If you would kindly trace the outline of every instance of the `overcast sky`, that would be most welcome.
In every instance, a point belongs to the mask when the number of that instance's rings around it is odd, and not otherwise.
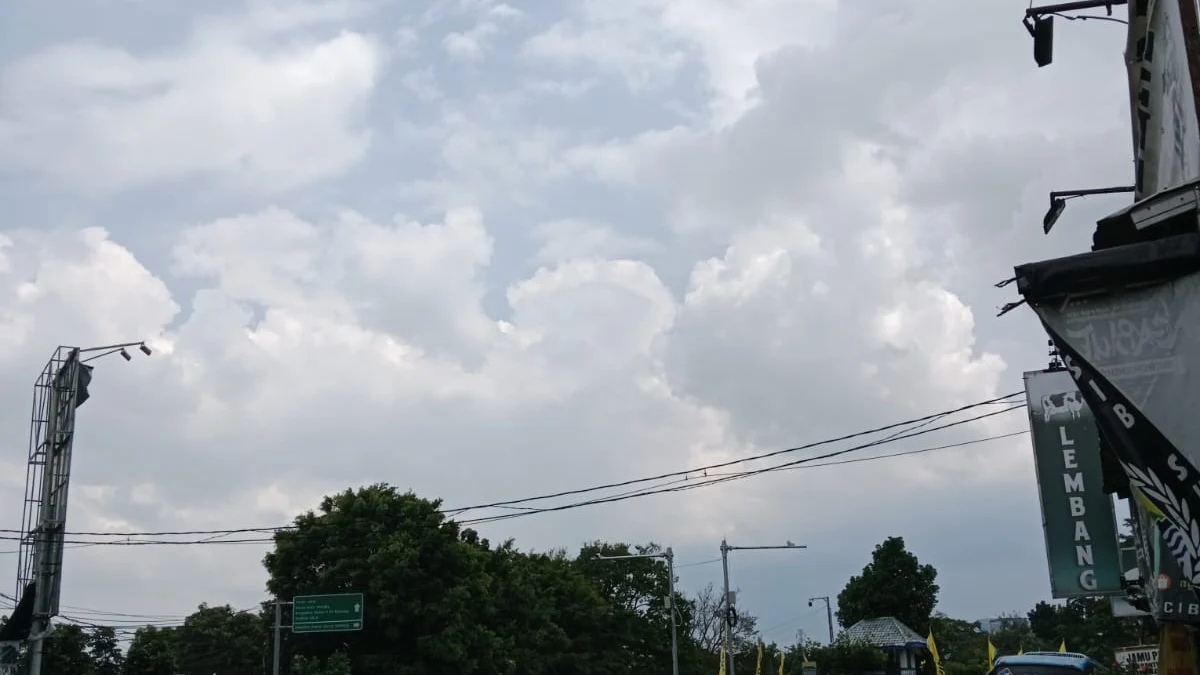
[[[1054,65],[1036,69],[1020,0],[585,0],[505,4],[496,0],[234,1],[8,0],[0,11],[0,526],[19,530],[32,383],[55,347],[147,339],[153,357],[98,360],[91,400],[79,412],[69,531],[209,530],[283,524],[331,491],[381,480],[458,507],[686,469],[834,437],[1020,391],[1022,372],[1045,366],[1046,339],[1027,308],[996,318],[1016,290],[995,288],[1015,264],[1084,250],[1096,218],[1121,207],[1121,197],[1073,201],[1051,237],[1040,233],[1049,190],[1129,184],[1132,167],[1120,24],[1060,21]],[[885,536],[899,535],[940,573],[942,611],[971,620],[1027,608],[1050,594],[1027,435],[916,455],[771,474],[707,488],[483,525],[485,536],[543,550],[598,539],[673,545],[688,590],[721,580],[717,545],[808,544],[806,552],[734,552],[730,570],[744,610],[759,615],[768,640],[825,635],[824,610],[807,608],[808,596],[835,595]],[[250,607],[263,598],[262,544],[187,546],[99,546],[68,549],[63,602],[74,616],[106,621],[104,613],[182,617],[202,602]],[[1021,410],[844,457],[861,457],[986,438],[1028,428]],[[10,592],[16,558],[13,541],[0,555],[0,591]]]

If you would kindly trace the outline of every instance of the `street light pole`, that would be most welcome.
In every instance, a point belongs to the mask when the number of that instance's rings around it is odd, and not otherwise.
[[[832,614],[829,595],[810,598],[808,601],[810,608],[814,601],[821,601],[825,604],[827,612],[827,617],[829,640],[829,644],[832,645],[834,641],[834,632]]]
[[[674,555],[672,550],[669,546],[663,553],[634,554],[614,556],[595,556],[597,560],[655,559],[661,558],[666,560],[669,579],[669,593],[666,604],[670,614],[671,626],[671,641],[672,675],[679,675],[676,608],[674,603],[675,595]]]
[[[789,549],[806,549],[807,545],[797,545],[788,540],[785,545],[762,546],[730,546],[724,538],[720,545],[724,582],[724,593],[725,620],[724,641],[726,656],[728,660],[728,675],[734,675],[735,661],[732,651],[732,639],[731,632],[736,615],[735,604],[731,596],[729,584],[728,553],[734,550],[766,550]]]

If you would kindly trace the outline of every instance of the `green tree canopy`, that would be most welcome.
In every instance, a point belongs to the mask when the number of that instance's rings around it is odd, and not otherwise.
[[[213,607],[202,604],[197,611],[188,616],[178,630],[173,643],[176,670],[179,675],[211,675],[215,673],[251,673],[261,669],[267,650],[266,625],[257,614],[235,611],[229,605]]]
[[[936,582],[937,572],[932,565],[920,564],[916,556],[907,550],[902,537],[890,537],[874,548],[871,562],[864,567],[860,575],[852,576],[837,598],[839,623],[844,627],[849,627],[861,620],[888,616],[895,617],[923,635],[929,629],[930,621],[940,590]]]
[[[124,658],[114,629],[110,627],[98,626],[88,631],[87,640],[88,649],[93,665],[95,675],[121,675]]]
[[[169,628],[165,629],[148,626],[137,630],[128,648],[121,675],[176,675],[174,653],[175,640],[177,629]]]
[[[821,646],[811,642],[806,649],[808,659],[815,661],[820,675],[859,675],[881,671],[885,664],[885,653],[877,647],[866,643],[847,639],[844,634],[838,637],[833,644]],[[792,667],[787,669],[791,673],[800,673],[802,664],[793,662]]]
[[[493,621],[492,577],[487,571],[492,555],[486,543],[442,516],[439,502],[424,500],[381,483],[324,498],[317,513],[309,512],[296,518],[294,529],[276,533],[274,550],[265,556],[269,591],[274,597],[347,592],[364,592],[364,629],[358,632],[333,634],[307,634],[291,636],[295,653],[322,658],[346,648],[357,673],[393,673],[397,675],[451,672],[466,675],[503,672],[502,644]]]
[[[345,652],[337,652],[323,659],[298,655],[292,659],[290,675],[351,675],[350,659]]]
[[[88,649],[88,636],[82,627],[70,624],[57,624],[49,637],[43,644],[42,673],[70,673],[74,675],[94,675],[94,664]]]

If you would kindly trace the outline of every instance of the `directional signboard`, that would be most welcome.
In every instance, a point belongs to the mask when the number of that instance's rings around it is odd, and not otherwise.
[[[292,629],[293,633],[338,632],[362,630],[363,626],[363,594],[359,593],[298,596],[293,598],[293,612]]]

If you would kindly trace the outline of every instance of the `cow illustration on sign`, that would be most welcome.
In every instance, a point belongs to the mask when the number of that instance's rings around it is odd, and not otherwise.
[[[1081,395],[1077,390],[1063,393],[1043,395],[1041,399],[1043,417],[1043,421],[1049,423],[1055,414],[1069,414],[1071,419],[1079,419],[1084,405]]]

